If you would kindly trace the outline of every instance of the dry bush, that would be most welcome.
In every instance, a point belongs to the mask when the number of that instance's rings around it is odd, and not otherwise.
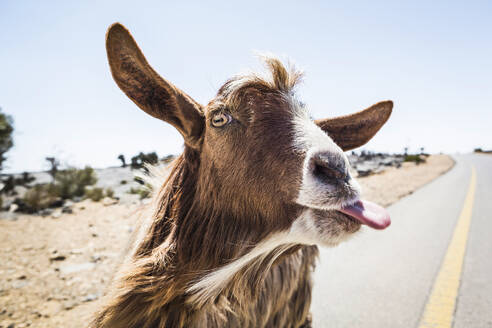
[[[406,156],[405,154],[404,161],[407,162],[415,162],[416,164],[425,163],[426,161],[424,156],[416,154],[417,155],[411,155],[407,154]]]
[[[128,192],[128,193],[133,194],[138,194],[140,197],[140,199],[144,199],[150,197],[151,189],[150,185],[146,185],[138,188],[134,188],[132,187]]]
[[[141,152],[137,155],[132,157],[131,159],[131,163],[130,165],[132,169],[138,169],[143,168],[146,163],[149,164],[154,165],[158,164],[158,156],[156,152],[145,153]]]
[[[114,198],[114,190],[110,188],[107,188],[105,191],[106,197],[113,198]]]
[[[97,182],[97,178],[93,169],[87,166],[83,169],[70,168],[62,171],[57,172],[55,176],[55,184],[58,189],[58,193],[61,198],[66,199],[71,199],[75,197],[83,197],[85,194],[85,190],[87,186],[93,185]]]
[[[97,202],[104,198],[104,191],[102,188],[94,187],[96,188],[86,189],[84,194],[85,198],[88,198],[92,200]]]
[[[34,213],[50,207],[57,207],[62,206],[65,199],[73,199],[78,197],[82,197],[86,195],[86,187],[95,184],[97,180],[94,170],[89,167],[82,169],[71,168],[56,172],[54,183],[46,184],[38,184],[27,190],[23,197],[18,202],[20,212]],[[97,198],[97,191],[93,191],[89,199]]]
[[[32,188],[28,190],[24,195],[22,199],[24,208],[22,209],[24,212],[28,212],[33,213],[52,206],[58,202],[60,198],[59,198],[57,189],[55,185],[51,184],[37,184]]]

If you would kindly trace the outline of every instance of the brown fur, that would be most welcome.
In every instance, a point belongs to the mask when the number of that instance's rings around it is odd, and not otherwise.
[[[205,275],[241,257],[261,241],[276,232],[288,229],[304,208],[293,201],[301,182],[301,171],[304,155],[293,148],[292,104],[289,96],[302,75],[294,70],[288,71],[277,59],[266,59],[272,76],[269,80],[254,75],[239,77],[226,82],[217,95],[206,107],[201,106],[169,82],[161,78],[148,64],[131,36],[123,26],[116,24],[108,30],[107,47],[111,71],[120,88],[144,111],[175,126],[185,139],[185,150],[173,163],[167,179],[155,194],[149,217],[129,259],[108,293],[107,301],[92,323],[92,327],[287,327],[310,326],[309,310],[312,286],[311,275],[318,251],[316,246],[285,245],[236,273],[233,278],[219,294],[203,302],[193,302],[188,288]],[[212,117],[219,112],[228,112],[235,118],[226,128],[218,129],[211,126]],[[341,228],[351,232],[358,229],[358,224],[337,217],[342,222]],[[368,141],[366,134],[358,143]],[[350,147],[354,146],[354,137],[350,138]]]

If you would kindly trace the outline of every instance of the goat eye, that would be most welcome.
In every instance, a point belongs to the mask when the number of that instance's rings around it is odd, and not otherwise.
[[[229,123],[231,121],[232,117],[229,115],[225,113],[217,113],[216,115],[215,113],[212,119],[212,125],[215,127],[222,127]]]

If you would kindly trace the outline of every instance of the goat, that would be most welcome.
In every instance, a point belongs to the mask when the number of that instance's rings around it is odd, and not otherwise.
[[[238,76],[227,81],[219,90],[215,98],[204,107],[154,71],[125,27],[117,22],[109,28],[106,38],[107,55],[114,80],[132,101],[145,112],[174,126],[184,138],[184,152],[170,164],[168,175],[160,182],[141,233],[127,262],[108,293],[106,302],[90,325],[95,327],[310,327],[311,274],[314,269],[319,246],[336,246],[359,230],[362,224],[378,229],[385,229],[390,223],[389,215],[383,208],[360,198],[360,188],[349,171],[349,163],[344,152],[367,143],[389,118],[393,105],[391,101],[380,102],[367,109],[348,116],[312,121],[305,105],[297,99],[294,90],[303,75],[294,68],[285,66],[275,57],[264,57],[271,76],[265,78],[255,74]]]

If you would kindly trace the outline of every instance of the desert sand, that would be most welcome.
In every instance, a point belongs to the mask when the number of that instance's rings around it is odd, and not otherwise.
[[[25,327],[84,327],[88,324],[91,314],[96,310],[108,284],[111,280],[126,252],[131,234],[135,229],[135,215],[145,205],[140,202],[122,204],[102,204],[86,200],[73,205],[73,214],[65,214],[44,217],[32,215],[21,215],[15,220],[0,220],[0,328]],[[427,158],[426,164],[404,163],[401,168],[389,168],[381,173],[357,179],[363,188],[363,197],[383,205],[387,206],[436,178],[451,168],[454,162],[448,155],[434,155]]]

